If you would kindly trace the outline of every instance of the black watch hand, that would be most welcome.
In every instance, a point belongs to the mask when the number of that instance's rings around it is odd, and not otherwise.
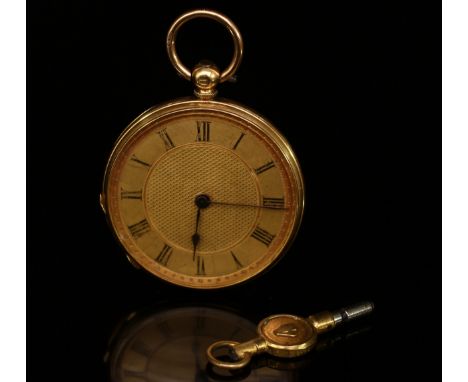
[[[195,232],[192,236],[191,238],[193,246],[193,261],[195,261],[196,251],[198,245],[200,240],[200,236],[198,232],[200,217],[201,212],[201,208],[199,207],[197,208],[196,223]]]
[[[195,261],[196,254],[196,250],[200,240],[200,236],[198,232],[199,228],[199,224],[200,220],[201,210],[206,208],[209,207],[209,206],[211,202],[209,196],[205,194],[201,194],[196,196],[194,201],[197,208],[196,223],[195,232],[192,236],[193,252],[193,261]]]

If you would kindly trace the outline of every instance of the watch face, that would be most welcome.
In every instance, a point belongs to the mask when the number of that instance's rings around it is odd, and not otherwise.
[[[124,132],[111,157],[107,171],[105,190],[108,216],[117,236],[133,259],[156,276],[180,285],[197,288],[216,288],[235,284],[254,276],[274,262],[284,250],[295,234],[302,215],[303,205],[303,188],[300,170],[288,144],[268,123],[242,108],[219,102],[188,101],[150,110],[142,115]]]
[[[255,324],[234,313],[215,308],[205,307],[182,307],[164,310],[144,316],[131,315],[130,320],[123,325],[111,343],[107,358],[110,370],[110,378],[111,382],[194,381],[207,381],[232,380],[233,374],[227,371],[223,375],[214,372],[208,365],[206,354],[206,350],[212,343],[222,339],[230,339],[242,342],[257,337]],[[262,367],[244,372],[242,380],[249,381],[288,381],[293,380],[293,373],[286,371],[275,370],[267,367]]]

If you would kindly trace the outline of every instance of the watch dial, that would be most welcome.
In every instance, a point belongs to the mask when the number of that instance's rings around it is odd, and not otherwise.
[[[283,250],[290,238],[299,218],[298,207],[302,202],[290,163],[271,136],[246,121],[213,111],[209,113],[185,111],[164,119],[149,122],[128,140],[118,154],[111,171],[108,193],[111,220],[121,241],[134,259],[147,270],[169,281],[190,287],[213,288],[234,284],[253,276],[273,262]]]

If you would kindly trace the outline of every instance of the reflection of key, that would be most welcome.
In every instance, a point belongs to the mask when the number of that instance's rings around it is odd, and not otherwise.
[[[317,335],[331,330],[340,324],[358,317],[369,314],[373,309],[373,303],[365,302],[341,310],[330,312],[326,311],[304,318],[292,315],[282,314],[270,316],[261,321],[258,327],[258,338],[242,343],[231,341],[220,341],[212,344],[207,350],[208,360],[214,365],[222,368],[237,369],[244,367],[249,363],[253,355],[265,352],[278,357],[290,358],[302,355],[310,351],[315,345],[317,341]],[[227,348],[236,360],[231,362],[222,361],[215,357],[214,352],[222,348]]]

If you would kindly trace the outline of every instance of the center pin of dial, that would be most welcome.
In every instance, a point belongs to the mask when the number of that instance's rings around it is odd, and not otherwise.
[[[209,196],[205,194],[200,194],[195,197],[195,204],[198,208],[203,209],[207,208],[211,204],[211,200]]]

